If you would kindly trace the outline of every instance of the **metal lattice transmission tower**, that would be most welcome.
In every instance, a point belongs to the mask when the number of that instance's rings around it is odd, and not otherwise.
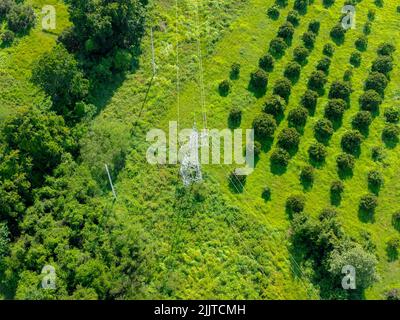
[[[185,186],[189,186],[194,183],[202,181],[202,175],[200,162],[199,157],[199,134],[195,126],[194,126],[190,135],[188,143],[186,145],[182,146],[183,156],[181,161],[181,165],[180,172]]]

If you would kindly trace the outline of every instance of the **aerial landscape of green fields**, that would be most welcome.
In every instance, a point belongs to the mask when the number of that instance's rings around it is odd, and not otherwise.
[[[400,142],[400,3],[396,0],[0,0],[0,298],[9,300],[400,300]],[[203,161],[203,151],[216,141],[212,133],[227,135],[213,161]],[[254,166],[225,159],[226,155],[233,152],[254,159]],[[236,133],[242,138],[239,149],[228,145]],[[172,146],[179,147],[189,142],[174,161]],[[188,134],[174,142],[172,136],[185,129]],[[155,137],[164,137],[169,146],[157,144]],[[238,167],[250,167],[248,174],[239,174]]]

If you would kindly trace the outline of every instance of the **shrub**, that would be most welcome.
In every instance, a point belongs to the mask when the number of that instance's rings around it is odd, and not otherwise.
[[[306,90],[301,99],[301,105],[305,108],[310,112],[314,112],[314,111],[316,107],[318,98],[318,94],[314,91],[310,90]]]
[[[374,61],[372,67],[372,71],[380,72],[381,73],[386,74],[390,72],[393,68],[393,59],[389,56],[380,56]]]
[[[376,196],[373,194],[367,194],[360,198],[359,208],[364,211],[367,212],[374,212],[378,204],[378,200]]]
[[[298,26],[300,20],[299,15],[297,11],[292,10],[288,12],[287,21],[291,23],[292,23],[293,26]]]
[[[258,70],[252,73],[251,74],[251,85],[257,90],[265,90],[268,83],[268,75],[264,70],[260,69],[258,69]]]
[[[349,98],[352,91],[351,87],[350,87],[349,83],[341,81],[334,81],[331,86],[329,93],[329,98],[332,99],[342,99],[346,101],[348,101]]]
[[[383,94],[385,89],[386,88],[388,84],[388,80],[384,74],[377,72],[371,72],[367,79],[365,83],[365,89],[367,90],[371,89],[376,91],[381,94]]]
[[[262,146],[260,142],[256,141],[255,140],[253,147],[253,152],[255,157],[259,157],[260,155],[262,150]]]
[[[381,161],[383,160],[385,156],[384,155],[384,151],[382,147],[378,146],[374,146],[371,150],[371,155],[372,159],[376,162],[377,161]]]
[[[362,110],[369,111],[374,113],[378,111],[379,107],[382,102],[382,98],[375,90],[371,90],[371,89],[366,91],[360,96],[359,101],[360,107]]]
[[[291,91],[291,85],[290,81],[286,78],[282,78],[277,80],[274,86],[273,93],[280,96],[286,100],[289,98]]]
[[[375,19],[375,10],[370,9],[368,12],[368,16],[367,14],[369,20],[372,21]]]
[[[312,184],[314,181],[314,168],[311,166],[305,166],[301,171],[300,175],[300,179],[302,183],[308,184]]]
[[[338,214],[336,210],[332,208],[326,208],[322,210],[318,217],[319,221],[323,222],[324,221],[328,221],[334,219],[338,216]]]
[[[313,48],[316,39],[316,35],[312,32],[310,31],[306,31],[302,36],[302,40],[306,48]]]
[[[308,111],[306,108],[302,107],[297,107],[289,111],[288,117],[288,121],[291,126],[300,127],[301,127],[305,126],[307,119],[308,115]]]
[[[231,73],[230,71],[231,77],[235,79],[239,77],[240,72],[241,68],[241,65],[238,63],[233,63],[231,67]]]
[[[356,39],[355,44],[356,48],[361,51],[365,51],[367,48],[368,44],[368,40],[366,36],[364,35],[362,35]]]
[[[356,67],[360,66],[361,62],[361,54],[358,52],[353,52],[350,57],[350,60],[349,60],[352,65]]]
[[[287,49],[287,45],[283,38],[279,38],[281,37],[277,37],[273,39],[272,39],[270,43],[270,52],[275,55],[282,55],[285,51]]]
[[[308,0],[295,0],[294,3],[294,4],[293,8],[298,11],[303,11],[307,8],[308,4]]]
[[[279,147],[287,151],[289,151],[293,150],[297,148],[300,141],[300,134],[293,128],[284,128],[280,133],[278,136],[278,143],[277,143]]]
[[[5,44],[9,45],[10,44],[14,41],[15,37],[15,35],[12,31],[8,30],[5,30],[1,35],[1,41]]]
[[[308,49],[303,46],[299,46],[295,48],[293,52],[294,60],[298,62],[299,63],[304,63],[307,58],[309,54],[309,53]]]
[[[274,66],[274,59],[271,54],[266,53],[263,57],[260,58],[259,63],[259,67],[266,71],[272,71]]]
[[[284,74],[284,76],[288,78],[289,79],[298,79],[300,75],[301,69],[301,65],[295,61],[290,61],[292,62],[289,62],[285,69]]]
[[[318,90],[322,90],[327,81],[325,73],[319,70],[317,71],[313,71],[308,81],[308,87],[313,90],[318,91]]]
[[[383,130],[382,137],[385,142],[390,143],[397,143],[399,138],[398,137],[400,133],[400,129],[397,125],[393,124],[387,124],[384,128]]]
[[[325,7],[328,7],[332,5],[335,1],[336,0],[323,0],[323,3]]]
[[[392,107],[388,107],[390,108],[386,108],[384,114],[386,121],[386,122],[391,123],[398,123],[400,119],[400,116],[398,108]]]
[[[237,107],[233,107],[235,108],[232,108],[229,114],[229,120],[230,124],[234,126],[234,127],[238,127],[240,125],[242,118],[242,110]]]
[[[291,213],[299,213],[303,211],[304,211],[305,205],[305,200],[304,196],[300,195],[293,195],[289,197],[286,202],[286,209]]]
[[[345,81],[350,81],[352,77],[353,73],[352,69],[348,69],[344,72],[343,79]]]
[[[326,149],[324,145],[318,142],[316,142],[311,145],[308,150],[309,158],[313,161],[319,163],[324,161],[327,155],[327,153]]]
[[[270,18],[275,20],[278,19],[279,15],[280,15],[279,8],[277,5],[272,5],[269,9],[268,7],[267,14]]]
[[[345,35],[345,31],[341,24],[342,23],[339,23],[332,28],[330,32],[330,36],[334,39],[338,41],[343,41]]]
[[[384,181],[382,173],[376,170],[373,170],[369,172],[368,175],[367,180],[368,178],[368,183],[371,188],[378,189],[382,186]]]
[[[34,11],[31,6],[27,5],[18,4],[11,7],[11,8],[7,15],[7,20],[8,28],[12,31],[16,33],[23,33],[27,31],[35,25],[36,17]]]
[[[339,170],[344,172],[353,170],[355,164],[355,160],[353,155],[346,153],[340,153],[336,159],[337,166]]]
[[[390,43],[386,42],[379,45],[377,52],[380,55],[388,56],[392,55],[392,54],[396,49],[394,45]]]
[[[400,247],[400,239],[398,236],[394,236],[389,239],[386,244],[387,246],[387,252],[390,258],[393,260],[397,259],[398,255],[398,250]]]
[[[290,42],[293,36],[295,30],[293,24],[287,21],[284,24],[279,27],[278,31],[277,36],[285,40],[287,43]]]
[[[275,0],[276,4],[281,7],[283,8],[287,6],[288,4],[288,0]]]
[[[369,35],[371,32],[372,25],[371,22],[368,21],[364,24],[363,28],[363,32],[365,35]]]
[[[340,99],[333,99],[328,102],[328,103],[325,109],[325,117],[330,120],[333,121],[339,121],[341,120],[344,113],[346,107],[346,103],[344,100]]]
[[[273,115],[275,118],[283,114],[283,113],[285,109],[285,102],[280,96],[276,95],[272,95],[266,99],[263,110],[265,113]]]
[[[333,45],[331,43],[327,43],[326,45],[325,43],[323,50],[323,54],[327,56],[332,57],[335,50]]]
[[[262,194],[262,198],[267,201],[271,199],[271,189],[269,187],[265,187],[263,190]]]
[[[272,115],[266,114],[262,114],[255,118],[253,122],[253,126],[255,133],[255,137],[259,139],[266,139],[272,137],[275,131],[277,126],[276,121],[273,117]]]
[[[353,128],[363,131],[367,130],[372,122],[372,117],[370,112],[368,111],[360,111],[354,116],[352,120],[352,124]]]
[[[338,180],[332,182],[330,190],[331,194],[331,195],[336,196],[336,197],[341,195],[344,191],[344,185],[342,181]]]
[[[353,154],[358,152],[360,148],[363,138],[362,134],[357,130],[349,130],[342,136],[341,145],[342,149],[346,152]]]
[[[320,26],[320,22],[316,20],[311,20],[308,26],[308,31],[310,31],[314,33],[314,34],[318,34],[319,32]]]
[[[326,73],[328,72],[330,67],[331,61],[328,57],[325,57],[320,60],[319,60],[317,64],[316,69],[322,71]]]
[[[219,85],[219,91],[221,95],[227,95],[229,93],[230,89],[230,85],[231,85],[229,80],[223,80]]]
[[[393,213],[392,218],[392,222],[393,226],[397,229],[400,229],[400,211],[396,211],[398,212]]]
[[[5,19],[7,15],[11,9],[15,4],[14,0],[4,0],[0,1],[0,20]]]
[[[317,121],[314,127],[314,131],[316,138],[320,141],[325,141],[329,139],[332,135],[334,131],[333,126],[330,120],[326,119],[321,119]]]
[[[281,167],[285,167],[288,165],[290,158],[290,157],[289,153],[285,150],[281,148],[275,148],[275,149],[272,153],[270,158],[271,164],[277,166]]]

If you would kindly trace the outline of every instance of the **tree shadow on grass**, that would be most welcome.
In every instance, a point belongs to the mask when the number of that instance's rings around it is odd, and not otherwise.
[[[353,170],[349,169],[345,170],[342,169],[338,169],[338,174],[341,180],[351,179],[353,176]]]
[[[375,221],[375,212],[371,210],[368,211],[361,208],[359,208],[358,211],[358,216],[360,221],[364,223],[374,223]]]
[[[332,192],[330,194],[330,199],[331,205],[338,207],[341,203],[342,199],[342,197],[340,193],[336,193]]]
[[[259,88],[254,86],[250,80],[248,87],[248,89],[252,94],[253,92],[254,97],[256,97],[258,99],[262,97],[266,94],[267,88],[267,86],[266,86],[263,88]]]
[[[399,253],[398,249],[390,246],[387,246],[386,248],[386,252],[388,259],[389,263],[390,262],[396,261],[399,257]]]
[[[287,166],[283,166],[272,162],[270,162],[270,170],[272,174],[280,176],[286,173],[287,169]]]

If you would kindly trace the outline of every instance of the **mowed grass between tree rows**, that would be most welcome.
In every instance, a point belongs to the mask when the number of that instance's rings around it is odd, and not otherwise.
[[[182,191],[177,166],[153,167],[145,162],[145,153],[148,145],[145,141],[146,131],[151,128],[168,128],[168,121],[177,121],[176,96],[175,1],[156,2],[148,25],[155,26],[155,42],[158,71],[141,118],[137,119],[151,75],[149,36],[145,38],[138,71],[126,78],[91,125],[91,129],[82,143],[82,166],[90,167],[94,175],[106,186],[103,163],[111,163],[119,197],[112,209],[126,237],[136,237],[143,246],[143,263],[138,273],[141,277],[137,287],[132,290],[130,298],[287,298],[318,298],[307,277],[308,271],[304,266],[301,270],[288,251],[289,220],[285,210],[285,199],[292,194],[303,193],[307,198],[306,211],[315,216],[324,208],[330,205],[329,188],[332,181],[337,179],[335,158],[340,151],[340,140],[343,133],[351,127],[351,118],[359,110],[358,101],[379,43],[390,40],[400,51],[399,40],[392,35],[400,29],[399,15],[396,11],[396,2],[386,0],[383,8],[377,8],[371,0],[364,0],[357,7],[357,29],[347,31],[345,42],[337,47],[333,56],[325,95],[319,99],[315,115],[309,118],[297,153],[291,161],[286,172],[279,176],[271,173],[269,160],[270,152],[263,152],[254,173],[248,178],[243,194],[231,193],[227,176],[233,168],[205,165],[204,201],[194,201],[192,193]],[[204,1],[208,6],[200,6],[200,17],[202,29],[204,76],[209,128],[226,128],[229,111],[234,105],[244,110],[241,128],[250,128],[253,120],[260,111],[265,98],[257,98],[248,90],[249,74],[257,68],[259,58],[267,51],[269,42],[292,8],[292,4],[280,11],[280,18],[274,22],[267,17],[266,11],[274,1],[249,0],[238,12],[230,0],[223,3]],[[385,290],[400,286],[400,261],[389,262],[386,255],[386,239],[396,233],[391,224],[391,216],[395,209],[399,192],[398,148],[386,149],[385,168],[378,168],[384,173],[385,184],[380,193],[375,223],[362,223],[358,216],[358,200],[368,189],[366,175],[370,169],[379,166],[371,160],[371,147],[382,144],[381,133],[384,126],[383,109],[397,103],[399,76],[399,54],[395,52],[395,65],[380,113],[371,126],[368,137],[363,144],[352,178],[345,180],[345,192],[339,208],[340,219],[347,233],[360,240],[360,230],[369,230],[377,247],[381,280],[365,294],[367,298],[381,298]],[[305,191],[299,181],[300,168],[308,162],[307,149],[314,140],[312,127],[316,120],[322,118],[330,83],[342,77],[349,64],[350,54],[355,50],[354,41],[360,35],[369,9],[377,10],[367,50],[363,52],[361,66],[353,70],[351,106],[345,113],[342,127],[336,131],[329,144],[326,164],[317,171],[313,189]],[[15,47],[1,50],[0,81],[6,84],[0,88],[0,118],[16,109],[44,96],[28,82],[31,63],[53,45],[56,37],[42,32],[37,27],[29,36],[22,38]],[[179,2],[179,26],[181,90],[180,128],[191,128],[195,112],[199,127],[201,123],[196,42],[195,1]],[[329,32],[341,16],[342,0],[327,9],[316,0],[301,19],[286,55],[279,60],[270,76],[267,94],[271,93],[275,80],[282,76],[285,65],[292,59],[292,49],[302,42],[300,38],[311,19],[320,20],[321,28],[312,52],[297,84],[293,86],[287,111],[298,105],[309,75],[322,55],[323,45],[330,41]],[[234,81],[228,97],[220,97],[217,84],[229,77],[230,67],[235,61],[242,65],[240,78]],[[58,20],[60,28],[67,25],[65,7],[60,5]],[[272,200],[266,203],[260,196],[265,185],[272,189]],[[121,154],[128,154],[123,166],[114,165]],[[277,133],[288,125],[285,119],[280,124]],[[112,201],[108,193],[101,201]],[[39,8],[43,1],[33,1]],[[234,18],[232,25],[226,23]]]

